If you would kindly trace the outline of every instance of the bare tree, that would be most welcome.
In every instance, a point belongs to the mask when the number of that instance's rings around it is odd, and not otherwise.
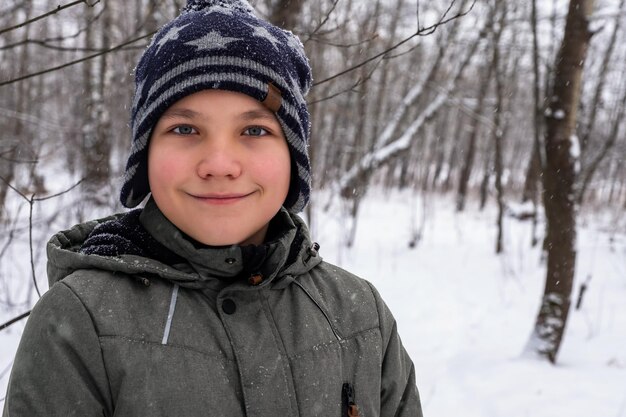
[[[584,197],[590,182],[598,168],[611,149],[617,142],[619,129],[624,119],[626,108],[626,78],[622,72],[620,85],[613,85],[608,88],[617,92],[621,86],[623,90],[622,98],[614,104],[615,111],[611,128],[608,134],[603,134],[594,129],[598,115],[602,111],[603,97],[611,65],[611,60],[615,51],[623,18],[622,13],[626,12],[626,0],[620,0],[619,8],[615,15],[613,27],[597,78],[597,82],[594,87],[595,93],[591,103],[589,119],[581,128],[581,163],[582,169],[577,197],[579,204],[583,202]],[[600,151],[593,153],[593,147],[588,146],[592,142],[592,136],[597,136],[593,142],[599,144]]]
[[[501,64],[500,44],[505,21],[507,14],[507,7],[506,3],[495,0],[493,7],[498,15],[498,24],[492,34],[493,38],[493,54],[492,63],[495,75],[495,87],[496,103],[494,111],[494,126],[492,131],[492,135],[494,143],[495,179],[495,185],[498,209],[497,220],[497,226],[496,253],[501,253],[503,250],[503,226],[504,204],[504,193],[502,181],[504,167],[503,166],[503,150],[505,115],[504,96],[504,70]]]
[[[459,177],[456,202],[456,211],[464,211],[470,177],[475,159],[477,145],[476,145],[482,125],[480,117],[476,117],[482,113],[494,70],[495,61],[493,59],[486,66],[486,68],[479,68],[481,74],[478,85],[478,95],[476,103],[473,110],[475,117],[472,117],[470,124],[470,133],[465,151],[465,157]],[[487,31],[492,32],[495,7],[490,10],[487,26],[481,36],[485,36]]]
[[[582,72],[591,35],[589,28],[589,20],[593,7],[594,0],[570,0],[563,40],[555,62],[554,78],[546,115],[546,130],[545,141],[546,163],[543,176],[544,190],[544,204],[547,222],[547,273],[545,289],[533,332],[526,347],[526,352],[535,353],[555,363],[563,337],[570,306],[576,259],[576,203],[574,187],[577,175],[577,165],[579,161],[579,144],[574,132],[580,98]]]

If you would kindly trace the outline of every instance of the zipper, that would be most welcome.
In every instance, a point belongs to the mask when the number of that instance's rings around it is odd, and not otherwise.
[[[294,280],[294,284],[296,284],[308,297],[318,308],[322,313],[329,325],[331,329],[337,340],[341,341],[342,339],[326,312],[316,300],[303,285],[296,280]]]
[[[360,413],[358,407],[355,402],[354,387],[349,383],[344,383],[342,387],[342,417],[360,417]]]

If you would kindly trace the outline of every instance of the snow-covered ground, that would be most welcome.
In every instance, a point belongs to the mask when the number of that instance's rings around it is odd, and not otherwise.
[[[583,215],[578,241],[579,252],[574,297],[578,294],[579,284],[590,279],[581,310],[571,310],[564,341],[556,365],[520,356],[534,322],[543,288],[545,268],[538,248],[530,248],[531,223],[505,218],[505,254],[495,255],[495,214],[493,208],[480,213],[471,206],[466,213],[456,214],[450,198],[432,198],[426,203],[406,193],[391,194],[373,193],[363,203],[353,247],[345,247],[349,224],[339,208],[327,213],[320,210],[327,195],[319,195],[312,226],[315,239],[320,242],[323,257],[373,282],[396,316],[401,337],[416,365],[418,384],[426,417],[527,417],[626,417],[626,264],[626,234],[602,226],[601,220]],[[20,323],[0,333],[0,393],[4,393],[8,378],[8,369],[24,325]],[[420,239],[414,249],[408,246],[414,224],[423,225]],[[0,311],[0,322],[7,318],[7,312]]]

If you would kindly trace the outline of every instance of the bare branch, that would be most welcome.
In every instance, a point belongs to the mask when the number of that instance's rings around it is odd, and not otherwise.
[[[84,177],[77,182],[73,185],[67,189],[61,192],[48,196],[40,198],[35,198],[33,195],[33,201],[45,201],[62,195],[67,193],[75,188],[81,184],[85,179]]]
[[[416,30],[416,32],[383,51],[351,67],[341,71],[340,72],[315,83],[311,87],[315,87],[337,78],[353,71],[385,55],[403,45],[415,37],[428,35],[433,33],[438,27],[451,21],[464,16],[471,12],[477,0],[473,0],[467,11],[457,13],[457,14],[447,19],[438,21],[438,22],[428,27]]]
[[[81,63],[108,53],[123,49],[126,46],[149,37],[153,36],[155,32],[153,32],[123,43],[111,48],[106,49],[101,52],[84,57],[58,66],[49,68],[44,70],[29,74],[5,81],[0,82],[0,87],[11,84],[31,78],[56,71],[76,64]]]
[[[34,193],[29,200],[29,239],[30,255],[30,259],[32,278],[34,285],[36,291],[39,297],[41,297],[41,293],[39,289],[36,277],[34,258],[33,241],[32,237],[33,211],[35,195]]]
[[[49,47],[53,46],[48,44],[51,42],[61,42],[70,39],[75,39],[79,37],[82,33],[86,31],[90,24],[98,20],[104,12],[105,8],[103,8],[91,19],[90,19],[84,27],[80,28],[74,33],[70,35],[64,36],[60,36],[42,39],[25,39],[13,43],[0,46],[0,51],[10,49],[24,45],[31,44],[31,43]]]
[[[23,45],[32,44],[45,48],[58,51],[65,52],[104,52],[108,49],[97,48],[77,47],[67,47],[49,44],[46,40],[26,39],[21,41],[11,44],[0,47],[0,50],[15,48]],[[119,49],[126,50],[138,50],[145,49],[147,45],[139,45],[135,46],[130,46]]]
[[[31,200],[9,182],[4,177],[0,176],[0,180],[1,180],[11,189],[21,196],[24,200],[29,201]]]
[[[29,316],[31,312],[32,311],[27,311],[27,312],[20,315],[12,319],[7,322],[0,325],[0,331],[25,318]]]
[[[447,93],[440,93],[409,127],[403,132],[401,136],[371,153],[366,155],[339,180],[338,187],[341,195],[345,195],[349,194],[349,190],[354,187],[357,180],[364,174],[368,175],[380,167],[407,150],[412,143],[412,139],[425,123],[429,121],[445,103],[447,98]]]
[[[338,43],[330,41],[325,40],[317,37],[312,37],[310,40],[320,44],[325,45],[341,48],[348,48],[362,45],[371,42],[379,37],[378,33],[374,33],[371,37],[360,41],[349,43]]]
[[[32,18],[13,26],[6,28],[0,30],[0,34],[1,34],[20,28],[57,13],[63,10],[79,4],[84,3],[91,7],[100,2],[97,0],[93,1],[85,0],[76,0],[70,3],[63,5],[59,5],[54,9],[50,11],[36,17]]]
[[[328,21],[331,15],[335,9],[337,5],[339,0],[334,0],[332,5],[331,7],[324,17],[320,21],[320,22],[316,27],[309,35],[307,39],[303,42],[304,45],[312,39]]]
[[[374,73],[384,58],[377,62],[374,66],[365,77],[360,78],[355,81],[355,83],[344,89],[325,97],[315,100],[311,101],[307,101],[307,104],[310,105],[321,102],[330,100],[334,98],[344,94],[352,91],[359,86],[364,84],[371,79]]]
[[[0,178],[6,185],[17,193],[29,203],[29,235],[30,257],[32,279],[36,291],[39,297],[41,297],[41,293],[39,289],[36,277],[32,232],[33,230],[33,210],[35,202],[39,202],[54,198],[64,194],[75,188],[84,181],[84,178],[80,180],[68,189],[53,195],[41,198],[37,198],[35,193],[30,198],[25,196],[22,192],[12,185],[4,178],[0,176]]]

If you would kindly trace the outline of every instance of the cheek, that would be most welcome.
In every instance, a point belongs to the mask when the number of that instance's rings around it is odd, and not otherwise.
[[[268,152],[264,158],[255,158],[255,170],[258,178],[275,188],[277,192],[286,194],[288,190],[291,176],[291,163],[290,156],[287,149],[282,149],[281,149]]]
[[[166,187],[170,183],[174,181],[181,174],[181,168],[184,164],[180,157],[170,150],[165,149],[162,147],[158,147],[149,150],[148,161],[148,174],[150,186],[152,190]]]

